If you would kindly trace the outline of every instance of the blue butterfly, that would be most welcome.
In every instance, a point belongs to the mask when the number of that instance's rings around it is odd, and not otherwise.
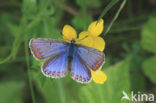
[[[53,78],[59,78],[63,77],[67,75],[67,71],[70,70],[72,79],[76,80],[77,82],[84,83],[89,83],[91,80],[92,79],[91,70],[96,71],[103,65],[105,61],[105,57],[104,53],[96,49],[88,47],[83,45],[78,44],[77,45],[75,40],[71,40],[71,42],[69,43],[61,40],[57,40],[45,38],[34,38],[30,40],[29,44],[31,51],[31,52],[36,59],[39,60],[45,60],[45,61],[42,66],[41,69],[42,72],[45,76]]]

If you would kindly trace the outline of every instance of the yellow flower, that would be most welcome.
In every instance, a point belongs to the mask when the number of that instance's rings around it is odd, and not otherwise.
[[[103,84],[107,79],[107,77],[103,71],[101,70],[97,71],[98,72],[91,71],[92,75],[93,81],[99,84]]]
[[[77,41],[78,44],[80,44],[90,47],[97,49],[101,51],[104,51],[105,46],[105,42],[103,38],[99,36],[102,32],[104,27],[104,22],[102,18],[97,24],[97,21],[92,22],[89,26],[87,31],[84,31],[79,34],[79,38],[77,38],[77,36],[76,32],[73,27],[69,26],[70,25],[65,25],[63,28],[62,35],[63,33],[63,38],[68,42],[73,39]],[[99,71],[95,72],[91,70],[92,76],[92,78],[95,83],[102,84],[106,81],[107,77],[104,72],[100,69]]]
[[[69,25],[65,25],[63,28],[62,32],[63,36],[64,39],[68,42],[69,42],[73,39],[76,40],[77,38],[77,34],[74,28]]]
[[[104,26],[103,28],[104,21],[101,19],[97,24],[97,21],[92,22],[89,26],[88,29],[88,30],[90,33],[90,35],[97,36],[98,36],[102,33]]]

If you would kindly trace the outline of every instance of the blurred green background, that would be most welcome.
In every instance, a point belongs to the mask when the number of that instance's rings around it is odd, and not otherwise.
[[[137,94],[139,90],[142,93],[149,93],[156,94],[156,0],[128,0],[119,15],[117,10],[124,5],[120,5],[124,2],[121,0],[1,0],[0,3],[0,103],[72,103],[131,103],[130,101],[126,100],[121,101],[122,96],[122,90],[129,94],[133,91]],[[106,40],[105,56],[106,54],[106,62],[102,69],[106,74],[108,79],[104,84],[100,85],[93,82],[87,85],[80,84],[72,80],[69,75],[62,79],[50,79],[43,76],[40,70],[41,62],[35,61],[30,52],[28,45],[29,40],[34,37],[45,37],[57,39],[62,39],[61,32],[62,29],[65,24],[70,24],[79,32],[87,29],[88,25],[93,21],[98,19],[101,16],[105,22],[104,32],[100,35]],[[109,29],[108,33],[104,36],[104,33]],[[115,16],[118,16],[117,20]],[[116,22],[112,21],[116,19]],[[112,27],[110,27],[112,22]]]

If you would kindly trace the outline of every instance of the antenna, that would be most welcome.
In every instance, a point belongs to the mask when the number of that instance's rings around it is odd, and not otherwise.
[[[77,41],[75,42],[79,42],[84,39],[88,37],[88,35],[86,36],[81,39],[80,39]]]

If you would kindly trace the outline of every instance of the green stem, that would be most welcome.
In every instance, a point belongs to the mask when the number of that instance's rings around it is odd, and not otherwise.
[[[125,5],[127,0],[123,0],[122,5],[121,3],[120,7],[115,15],[113,19],[106,30],[104,34],[104,37],[106,35],[111,28],[113,24],[118,17],[121,11]]]
[[[120,0],[112,0],[104,9],[101,14],[98,18],[98,21],[97,24],[101,18],[103,18],[106,13]]]
[[[84,24],[83,29],[86,30],[87,26],[87,13],[86,6],[85,2],[84,2],[81,0],[81,2],[83,2],[81,7],[82,7],[83,20]]]
[[[32,83],[32,79],[30,70],[30,66],[29,57],[28,48],[27,35],[26,37],[25,44],[25,48],[26,60],[27,68],[27,72],[29,84],[31,94],[33,103],[36,103],[34,92]]]
[[[44,18],[43,23],[44,27],[45,35],[49,35],[48,25],[47,24],[45,19]]]
[[[61,102],[62,103],[66,103],[65,96],[65,94],[62,82],[61,80],[57,80],[56,83],[57,81],[57,85],[60,98]]]

